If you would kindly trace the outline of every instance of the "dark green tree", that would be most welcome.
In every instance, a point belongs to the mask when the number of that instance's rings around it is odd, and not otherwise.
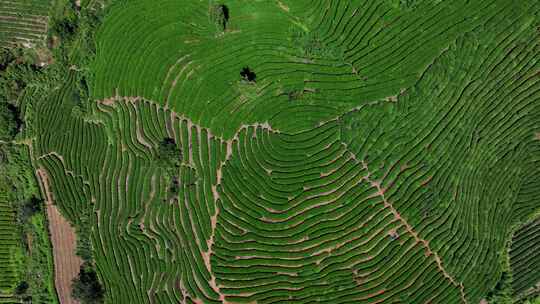
[[[72,282],[72,296],[83,304],[96,304],[104,302],[104,294],[105,292],[99,281],[96,273],[89,264],[85,264],[81,266],[79,274]]]
[[[512,298],[513,293],[512,286],[511,287],[512,277],[511,272],[507,270],[508,271],[503,271],[499,280],[493,289],[488,293],[486,298],[488,303],[499,304],[510,304],[514,303],[513,296]]]
[[[63,42],[71,41],[76,35],[79,29],[79,15],[77,11],[73,5],[65,6],[62,14],[57,15],[52,18],[50,32],[54,35],[58,36]]]
[[[227,24],[229,20],[229,10],[227,6],[222,4],[215,4],[210,6],[210,13],[209,11],[211,21],[215,24],[217,29],[223,31],[227,29]]]
[[[19,49],[14,49],[0,48],[0,72],[4,71],[16,58],[15,54],[16,50],[18,53]]]
[[[256,73],[252,71],[249,67],[245,67],[241,70],[240,74],[242,78],[245,82],[251,83],[255,83],[256,81]]]
[[[32,198],[22,203],[20,207],[18,217],[19,215],[19,222],[24,223],[35,214],[41,211],[42,209],[43,201],[35,197],[32,197]]]
[[[71,40],[71,39],[74,35],[77,29],[77,23],[76,23],[69,19],[64,19],[60,20],[56,21],[58,22],[53,23],[52,31],[56,34],[63,40]]]
[[[157,158],[158,166],[162,168],[163,176],[167,185],[167,196],[163,198],[166,202],[178,195],[180,188],[180,184],[179,175],[181,163],[182,155],[181,149],[178,148],[176,143],[174,139],[170,138],[164,138],[159,144],[157,150]]]
[[[181,151],[177,146],[175,140],[171,138],[164,138],[158,145],[157,153],[157,157],[160,167],[168,168],[179,167],[181,162],[182,155]]]
[[[18,131],[19,125],[18,116],[16,108],[10,104],[6,102],[0,101],[0,140],[7,141],[12,140]]]
[[[24,295],[27,291],[29,287],[29,284],[25,281],[21,281],[17,286],[14,291],[15,294],[19,296]]]

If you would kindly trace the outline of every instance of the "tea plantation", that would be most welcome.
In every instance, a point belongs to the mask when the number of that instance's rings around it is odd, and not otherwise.
[[[104,291],[103,303],[524,303],[540,294],[540,1],[394,0],[209,0],[119,0],[83,2],[79,18],[84,21],[88,13],[100,11],[95,32],[79,27],[55,54],[59,62],[43,70],[59,69],[51,85],[36,85],[22,108],[26,124],[21,136],[29,142],[34,169],[45,175],[56,206],[78,231],[78,253],[96,272]]]
[[[48,28],[48,17],[51,0],[3,0],[0,4],[0,44],[15,45],[19,43],[23,44],[27,47],[31,47],[32,45],[44,43]]]
[[[0,270],[2,274],[0,276],[0,303],[8,298],[11,298],[11,289],[18,283],[18,276],[16,262],[13,258],[18,249],[17,244],[17,239],[16,228],[13,224],[15,220],[14,212],[10,205],[4,202],[0,202],[0,241],[2,245],[0,249]]]
[[[535,285],[534,282],[540,281],[538,269],[540,261],[540,239],[538,238],[540,219],[534,220],[521,227],[514,235],[510,254],[511,270],[513,275],[512,282],[512,287],[517,296],[520,298],[536,293],[539,287],[537,282]]]

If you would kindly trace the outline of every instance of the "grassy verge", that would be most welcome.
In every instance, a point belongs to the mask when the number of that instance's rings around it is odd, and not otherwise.
[[[0,149],[4,158],[1,165],[3,173],[0,179],[0,186],[3,200],[8,202],[13,214],[11,225],[15,233],[14,242],[10,249],[10,260],[16,274],[13,278],[14,283],[6,293],[12,297],[14,301],[20,301],[24,303],[58,303],[54,287],[51,248],[47,227],[44,207],[30,163],[29,149],[24,145],[19,144],[15,141],[10,143],[3,143]]]

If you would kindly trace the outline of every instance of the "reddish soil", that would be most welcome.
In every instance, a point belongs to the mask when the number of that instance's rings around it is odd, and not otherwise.
[[[98,101],[100,103],[107,106],[113,106],[115,102],[115,98],[113,97],[111,98],[106,98],[102,100]]]
[[[75,230],[65,218],[60,213],[57,208],[53,203],[53,196],[49,186],[48,175],[44,169],[38,169],[37,174],[41,182],[46,198],[47,213],[49,224],[49,228],[53,250],[54,262],[54,274],[56,290],[61,304],[73,304],[80,303],[71,297],[71,281],[78,275],[82,260],[75,254],[76,250],[76,237]]]

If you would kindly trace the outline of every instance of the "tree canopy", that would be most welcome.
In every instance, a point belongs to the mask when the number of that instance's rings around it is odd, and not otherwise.
[[[17,113],[15,107],[8,103],[0,100],[0,140],[9,141],[13,139],[16,134],[18,130],[19,123],[17,117]]]
[[[175,140],[171,138],[165,138],[158,144],[157,154],[157,158],[160,166],[168,168],[175,167],[180,167],[180,162],[182,155],[181,150],[177,146]]]
[[[77,299],[83,304],[94,304],[103,303],[104,299],[104,290],[101,285],[98,279],[96,272],[88,265],[81,265],[79,276],[73,280],[72,287],[72,296]]]
[[[20,223],[24,223],[30,219],[31,217],[37,213],[42,211],[43,202],[42,200],[35,197],[33,197],[21,203],[19,210],[18,216]]]
[[[214,23],[218,29],[223,31],[226,30],[228,21],[229,19],[229,10],[227,6],[222,4],[215,4],[217,5],[212,5],[210,8],[210,18]]]
[[[241,70],[240,74],[243,80],[249,82],[256,82],[256,75],[249,67],[245,67]]]

